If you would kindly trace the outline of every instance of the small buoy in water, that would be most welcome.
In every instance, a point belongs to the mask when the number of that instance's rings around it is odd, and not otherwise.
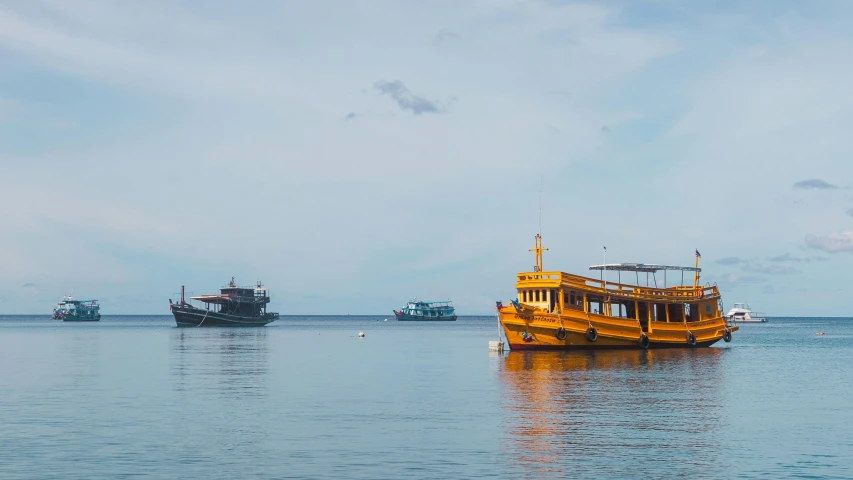
[[[825,335],[825,332],[817,332],[816,335]]]
[[[504,350],[504,344],[502,341],[498,340],[499,341],[489,341],[489,351],[492,351],[502,353]]]
[[[365,334],[363,332],[359,332],[358,335],[359,338],[361,338],[365,337]]]
[[[387,318],[383,320],[387,322],[389,320]]]

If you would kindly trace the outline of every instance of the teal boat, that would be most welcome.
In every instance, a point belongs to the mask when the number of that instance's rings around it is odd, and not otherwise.
[[[101,317],[99,310],[99,305],[97,300],[78,300],[66,295],[54,310],[51,319],[72,322],[95,321],[99,321]]]
[[[394,310],[395,317],[399,321],[455,321],[457,317],[451,301],[431,302],[426,302],[413,299],[404,307],[399,311]]]

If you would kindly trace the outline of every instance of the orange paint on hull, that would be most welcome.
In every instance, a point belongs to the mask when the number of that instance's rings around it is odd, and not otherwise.
[[[514,308],[503,308],[500,312],[501,325],[511,350],[579,350],[604,349],[683,348],[707,347],[722,339],[727,329],[724,319],[720,318],[686,323],[651,322],[645,333],[637,320],[604,316],[572,311],[565,316],[538,312],[533,315],[519,315]],[[591,327],[595,329],[597,337],[594,342],[587,338],[587,330]],[[694,346],[688,343],[688,333],[692,333],[696,341]],[[644,333],[648,339],[648,348],[641,343],[641,337]],[[560,327],[565,331],[565,338],[557,338]],[[730,327],[730,331],[737,330],[737,327]]]

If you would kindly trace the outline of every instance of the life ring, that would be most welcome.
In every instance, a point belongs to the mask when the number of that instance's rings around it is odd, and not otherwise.
[[[638,340],[638,344],[640,348],[644,349],[648,349],[649,347],[650,342],[648,336],[644,333],[642,333]]]
[[[695,335],[691,332],[687,332],[686,338],[687,344],[691,346],[695,346],[696,344],[696,339]]]
[[[555,333],[555,338],[559,340],[565,340],[567,336],[567,332],[563,327],[559,327]]]
[[[585,335],[586,339],[590,342],[595,342],[597,339],[597,332],[595,328],[591,327],[589,327],[586,332]]]
[[[732,338],[732,334],[730,330],[726,330],[723,335],[723,340],[728,343],[729,342],[731,342]]]
[[[697,290],[696,293],[697,298],[702,299],[704,296],[704,290],[700,288],[700,289]]]

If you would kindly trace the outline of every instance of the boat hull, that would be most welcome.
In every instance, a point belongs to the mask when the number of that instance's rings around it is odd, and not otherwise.
[[[724,338],[726,331],[733,332],[739,327],[728,327],[722,317],[689,323],[650,322],[644,330],[635,319],[620,318],[577,312],[561,315],[538,312],[532,315],[520,314],[513,308],[502,308],[499,314],[504,333],[511,350],[595,350],[628,349],[699,348],[709,347]],[[593,341],[586,334],[590,327],[595,329],[596,337]],[[641,341],[641,334],[648,338],[648,347]],[[690,343],[688,334],[692,334],[695,344]]]
[[[729,321],[735,323],[768,323],[767,319],[765,318],[758,318],[742,319],[730,318]]]
[[[457,317],[454,313],[452,316],[444,317],[432,317],[420,316],[408,315],[404,313],[395,311],[394,313],[397,321],[417,321],[422,322],[445,321],[457,321]]]
[[[172,312],[178,327],[262,327],[276,320],[277,314],[273,315],[269,314],[265,316],[242,316],[226,314],[190,307],[173,307]]]
[[[60,318],[51,318],[54,320],[61,320],[67,322],[94,322],[100,320],[100,315],[93,317],[84,317],[67,315]]]

